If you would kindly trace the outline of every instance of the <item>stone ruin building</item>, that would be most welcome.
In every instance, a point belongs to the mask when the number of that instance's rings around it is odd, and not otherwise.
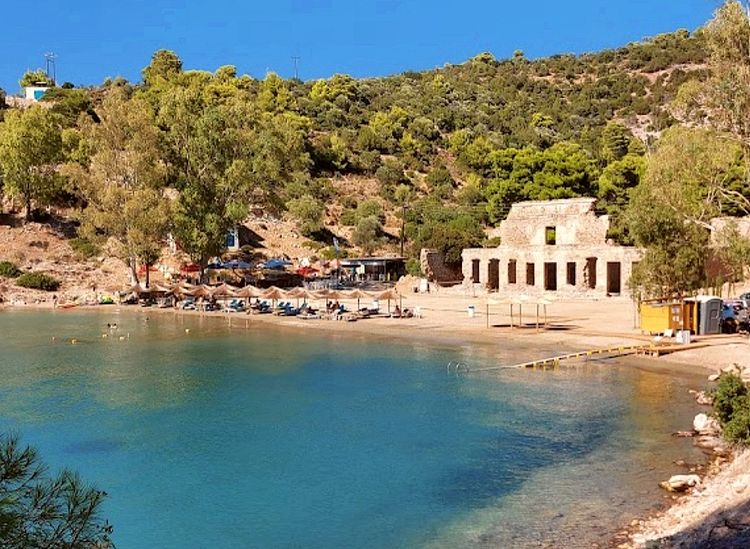
[[[513,205],[506,220],[501,223],[499,230],[501,245],[494,248],[479,248],[465,249],[462,254],[462,269],[464,285],[478,285],[488,290],[502,293],[531,295],[554,292],[558,296],[600,297],[628,293],[628,282],[634,263],[638,263],[641,253],[637,248],[616,245],[606,240],[609,223],[608,215],[597,216],[594,210],[594,197],[558,200],[521,202]]]

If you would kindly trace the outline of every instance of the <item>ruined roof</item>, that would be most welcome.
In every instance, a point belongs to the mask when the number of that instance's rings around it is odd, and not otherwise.
[[[595,198],[584,197],[580,198],[540,201],[532,201],[513,204],[506,220],[501,223],[500,230],[502,246],[547,246],[548,229],[554,229],[555,245],[560,246],[591,245],[605,245],[609,222],[608,216],[597,216],[594,210]]]
[[[513,204],[509,213],[508,218],[533,215],[544,215],[551,213],[558,215],[570,215],[579,216],[594,211],[595,198],[587,197],[563,199],[540,201],[532,201],[520,202]]]

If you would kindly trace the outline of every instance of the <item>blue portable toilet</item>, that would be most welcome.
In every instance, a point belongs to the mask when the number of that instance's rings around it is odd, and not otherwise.
[[[714,296],[707,296],[696,296],[695,300],[697,304],[698,334],[702,335],[721,334],[722,302],[721,298]]]

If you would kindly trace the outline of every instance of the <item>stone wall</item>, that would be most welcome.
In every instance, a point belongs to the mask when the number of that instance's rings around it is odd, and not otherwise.
[[[478,285],[489,290],[509,294],[538,295],[548,293],[572,297],[602,297],[607,295],[628,293],[628,283],[634,264],[640,260],[641,253],[637,248],[619,246],[607,243],[606,236],[609,225],[608,216],[595,216],[593,198],[576,199],[514,204],[507,218],[501,225],[500,230],[502,244],[496,248],[463,250],[462,274],[465,286]]]
[[[608,216],[597,216],[594,211],[595,198],[578,198],[572,199],[545,201],[533,201],[514,204],[507,218],[501,223],[500,234],[503,245],[511,246],[546,245],[547,228],[554,229],[557,245],[599,245],[604,243],[609,226]]]
[[[444,255],[437,250],[431,249],[422,249],[420,253],[420,269],[427,279],[438,284],[456,284],[461,282],[463,278],[461,271],[451,268],[445,264]]]
[[[628,294],[628,283],[634,264],[640,260],[641,252],[634,248],[609,245],[541,249],[537,247],[522,247],[516,248],[504,246],[487,249],[466,249],[463,254],[462,274],[466,285],[477,284],[487,289],[509,294],[537,295],[551,292],[562,296],[577,297],[602,297],[608,295]]]

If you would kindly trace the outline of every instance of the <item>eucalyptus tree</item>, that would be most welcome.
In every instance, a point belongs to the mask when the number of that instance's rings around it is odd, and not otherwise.
[[[170,226],[170,203],[164,191],[167,180],[166,166],[162,157],[160,136],[149,105],[141,99],[129,97],[127,89],[113,88],[106,97],[97,113],[100,122],[89,120],[82,123],[80,147],[85,148],[86,154],[78,155],[79,162],[70,162],[64,169],[70,180],[72,190],[83,198],[85,205],[80,215],[81,225],[79,232],[82,236],[98,244],[128,264],[133,281],[138,281],[138,264],[146,264],[146,284],[148,284],[148,266],[158,259]]]
[[[627,213],[629,230],[637,245],[644,249],[644,257],[635,270],[632,283],[653,295],[685,294],[706,286],[713,282],[707,279],[706,268],[712,241],[712,219],[722,214],[731,201],[725,190],[733,187],[733,182],[742,178],[742,148],[731,136],[706,129],[674,127],[664,133],[653,153],[648,157],[645,175],[642,181],[632,192],[632,199]]]
[[[286,201],[285,190],[290,183],[308,181],[310,164],[309,143],[310,121],[291,110],[293,102],[286,82],[271,73],[260,85],[246,76],[237,77],[235,68],[227,66],[219,69],[213,74],[201,71],[172,72],[151,85],[151,77],[138,94],[147,99],[157,112],[157,121],[169,166],[169,182],[178,192],[174,210],[174,234],[181,247],[198,264],[205,266],[209,258],[220,254],[224,250],[227,232],[246,218],[251,204],[269,207],[277,211],[283,209]]]
[[[50,204],[61,188],[57,170],[62,157],[62,144],[60,120],[58,116],[42,106],[34,105],[26,109],[8,111],[0,127],[0,167],[5,193],[12,197],[22,200],[25,206],[27,220],[31,219],[32,207]]]

